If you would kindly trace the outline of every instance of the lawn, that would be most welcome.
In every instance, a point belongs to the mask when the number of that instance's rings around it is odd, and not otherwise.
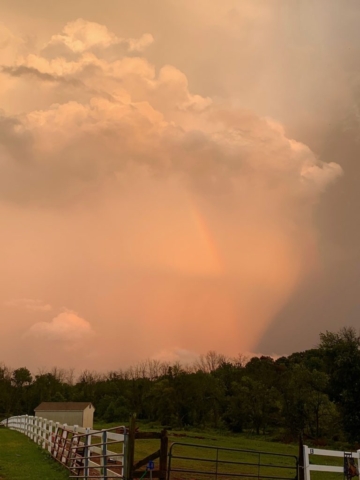
[[[23,434],[4,428],[0,428],[0,480],[67,480],[69,477],[67,470],[58,464],[43,450]]]

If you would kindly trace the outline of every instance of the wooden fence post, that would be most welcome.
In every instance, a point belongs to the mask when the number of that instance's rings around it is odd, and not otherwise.
[[[168,461],[168,437],[167,432],[166,430],[162,430],[161,434],[160,445],[160,453],[159,466],[160,474],[159,479],[162,480],[166,480],[167,475]]]
[[[298,465],[298,480],[305,480],[304,463],[304,450],[303,439],[302,434],[300,434],[299,439],[299,446]]]
[[[128,433],[126,437],[126,450],[124,470],[124,476],[125,480],[132,480],[133,476],[134,455],[135,451],[135,442],[136,420],[136,414],[133,414],[130,418],[130,423]]]

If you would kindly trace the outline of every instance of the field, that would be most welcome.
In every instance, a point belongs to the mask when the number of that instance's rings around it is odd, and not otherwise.
[[[169,446],[173,445],[171,449],[171,480],[203,480],[210,479],[227,480],[242,472],[244,478],[267,478],[276,477],[290,480],[295,477],[295,461],[294,456],[298,456],[298,446],[294,444],[285,444],[269,441],[262,437],[243,434],[233,435],[211,431],[169,431]],[[0,427],[0,480],[64,480],[68,478],[68,472],[54,461],[50,456],[22,434]],[[135,462],[140,460],[159,449],[159,440],[136,440],[135,451]],[[343,474],[312,472],[311,480],[343,480]],[[312,463],[340,465],[343,459],[334,459],[327,457],[315,457]],[[147,425],[140,425],[140,431],[159,431],[159,428],[151,428]],[[93,426],[97,429],[114,427],[114,424],[102,424],[98,423]],[[119,451],[115,444],[111,450]],[[144,478],[150,478],[147,472]],[[268,452],[261,455],[257,452]],[[157,460],[154,468],[158,468]]]
[[[178,430],[168,430],[169,440],[169,445],[174,442],[179,442],[189,444],[214,445],[227,448],[246,449],[276,453],[280,453],[292,455],[298,455],[298,446],[295,444],[285,444],[270,441],[265,437],[249,434],[240,434],[220,433],[212,430],[206,431],[196,430],[192,431]],[[151,453],[159,448],[159,440],[136,440],[136,457],[141,458]],[[162,427],[152,427],[145,424],[139,423],[139,431],[159,432]],[[114,423],[98,422],[94,424],[94,429],[100,429],[109,428],[119,425]]]
[[[169,430],[169,446],[174,443],[172,451],[173,456],[171,461],[173,469],[170,478],[172,480],[186,479],[196,480],[215,479],[217,474],[218,480],[226,480],[241,472],[248,478],[261,477],[259,478],[274,477],[288,479],[294,478],[294,456],[298,456],[298,444],[285,444],[251,434],[229,434],[210,431],[178,431]],[[136,440],[135,449],[135,462],[143,458],[159,449],[159,440]],[[343,474],[335,473],[312,472],[311,480],[343,480]],[[343,459],[317,456],[311,458],[311,463],[342,466]],[[145,424],[139,424],[140,431],[159,431],[161,428],[152,428]],[[110,428],[114,424],[97,423],[95,429]],[[197,474],[191,473],[189,471],[200,471],[209,473]],[[267,452],[271,455],[254,453],[250,451]],[[277,455],[288,455],[292,457],[277,457]],[[239,452],[235,450],[246,450],[249,452]],[[202,448],[205,446],[210,446],[215,448]],[[216,467],[216,458],[220,461]],[[191,445],[200,445],[195,448]],[[154,467],[158,467],[157,461]]]
[[[4,428],[0,428],[0,480],[64,480],[68,479],[68,472],[54,461],[48,454],[24,435]]]
[[[217,472],[219,480],[223,480],[240,472],[251,478],[259,474],[264,478],[268,476],[281,476],[285,479],[291,479],[295,477],[295,472],[296,461],[294,457],[298,454],[298,445],[288,445],[267,441],[256,436],[222,434],[212,431],[177,431],[168,431],[169,439],[169,446],[174,444],[170,451],[172,455],[171,462],[172,470],[171,479],[206,479],[215,478]],[[158,450],[160,446],[159,440],[136,440],[135,447],[135,462]],[[140,431],[159,431],[159,428],[153,429],[146,425],[140,425]],[[249,450],[268,452],[271,455],[251,452],[239,452],[239,450]],[[98,423],[94,428],[107,428],[113,425]],[[292,457],[281,457],[277,454],[288,455]],[[201,470],[201,475],[193,473]],[[159,467],[156,460],[155,468]],[[260,462],[263,466],[259,466]]]

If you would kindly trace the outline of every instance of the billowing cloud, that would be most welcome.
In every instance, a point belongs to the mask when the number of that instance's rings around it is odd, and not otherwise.
[[[119,38],[113,33],[108,30],[106,26],[94,22],[90,22],[80,18],[75,21],[67,23],[61,34],[54,35],[44,49],[54,46],[64,45],[70,50],[75,53],[81,53],[98,48],[108,48],[115,45],[124,45],[129,52],[137,51],[141,52],[152,43],[154,39],[151,34],[143,34],[139,39],[127,38]]]
[[[25,335],[39,339],[43,339],[47,341],[61,342],[65,342],[69,344],[77,343],[78,341],[85,340],[94,333],[92,328],[89,322],[82,318],[75,312],[69,310],[65,310],[54,318],[49,322],[39,322],[32,325],[26,333]]]
[[[248,112],[214,103],[209,99],[190,93],[186,76],[173,66],[163,66],[155,76],[155,68],[144,59],[124,56],[115,60],[97,56],[96,52],[87,52],[95,45],[108,46],[119,40],[103,26],[82,20],[67,24],[62,35],[53,37],[49,44],[61,41],[80,55],[70,60],[64,56],[44,56],[41,51],[17,59],[15,65],[3,67],[2,74],[27,81],[30,74],[34,80],[34,94],[47,88],[50,104],[46,108],[32,109],[27,113],[3,116],[1,120],[6,132],[2,140],[2,195],[15,201],[21,184],[21,199],[52,194],[63,195],[85,188],[89,184],[125,171],[135,165],[148,168],[155,174],[182,175],[187,183],[203,190],[236,189],[237,182],[253,181],[262,188],[276,184],[286,184],[290,195],[315,195],[342,172],[339,166],[319,161],[308,147],[287,137],[282,126],[271,119],[260,118]],[[50,103],[60,95],[62,102]],[[26,165],[31,158],[31,169]]]
[[[60,33],[52,32],[45,43],[27,45],[27,52],[10,36],[14,51],[12,60],[0,54],[0,79],[6,86],[6,93],[0,91],[0,103],[5,107],[0,116],[0,208],[5,226],[0,259],[10,279],[6,298],[23,297],[16,292],[21,278],[23,292],[30,283],[34,298],[47,298],[52,305],[71,305],[89,321],[72,311],[64,311],[49,322],[21,323],[21,328],[35,340],[47,339],[69,344],[91,336],[94,328],[100,338],[90,354],[104,364],[116,368],[115,361],[130,362],[145,357],[184,361],[208,350],[218,350],[232,357],[241,351],[251,351],[261,333],[287,301],[303,278],[319,269],[318,239],[312,213],[323,192],[343,174],[339,164],[322,160],[303,142],[293,138],[282,123],[243,106],[235,99],[225,101],[193,90],[186,74],[167,61],[160,65],[141,53],[153,40],[152,35],[120,37],[105,25],[80,19],[68,22]],[[40,353],[34,349],[33,362],[41,360]],[[50,347],[43,355],[52,359]]]

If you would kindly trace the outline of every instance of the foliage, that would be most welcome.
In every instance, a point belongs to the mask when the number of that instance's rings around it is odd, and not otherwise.
[[[321,341],[319,347],[324,356],[326,369],[330,377],[329,387],[328,391],[330,400],[331,398],[339,408],[341,412],[343,427],[349,440],[355,441],[359,442],[360,420],[360,413],[358,409],[358,400],[360,397],[360,383],[358,379],[360,378],[360,338],[355,329],[344,327],[338,333],[328,332],[320,334]]]
[[[360,339],[354,329],[344,328],[337,332],[321,332],[319,347],[276,359],[264,356],[246,360],[242,356],[232,359],[212,351],[200,357],[194,365],[186,366],[148,360],[126,370],[120,370],[103,375],[96,372],[84,371],[74,381],[74,372],[55,369],[32,376],[31,372],[25,367],[12,371],[4,365],[0,365],[0,412],[4,417],[13,414],[32,414],[35,407],[42,401],[91,401],[96,406],[96,418],[108,422],[126,423],[131,413],[135,412],[138,419],[163,425],[169,428],[180,428],[185,429],[213,427],[234,432],[253,432],[258,435],[270,433],[295,438],[300,434],[313,440],[338,439],[360,442],[360,413],[358,409],[358,399],[360,395]]]

